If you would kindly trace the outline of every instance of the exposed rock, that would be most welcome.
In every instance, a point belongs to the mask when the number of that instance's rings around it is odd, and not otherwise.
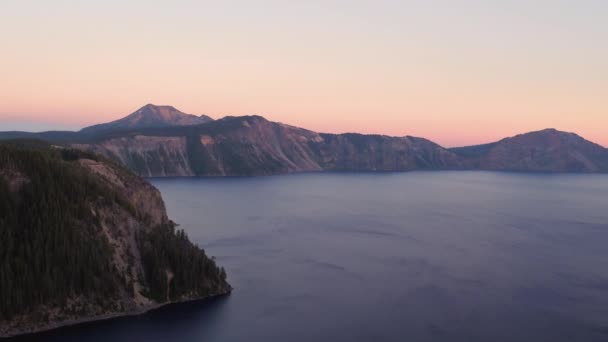
[[[344,134],[323,134],[279,123],[271,122],[259,116],[230,117],[192,128],[170,128],[140,131],[134,134],[108,138],[95,143],[71,145],[77,148],[90,150],[116,160],[141,175],[159,177],[168,176],[215,175],[267,175],[285,173],[321,171],[403,171],[419,169],[457,169],[463,166],[456,154],[427,140],[413,137],[392,137],[376,135]]]
[[[153,176],[159,177],[168,176],[193,176],[194,174],[190,165],[188,154],[186,137],[180,136],[150,136],[137,135],[133,136],[113,138],[103,141],[97,144],[72,144],[73,148],[87,149],[98,154],[104,155],[121,163],[136,171],[141,175],[150,177]]]
[[[125,168],[91,154],[73,150],[39,149],[33,150],[17,148],[0,144],[0,194],[4,200],[0,205],[0,209],[9,213],[1,218],[0,235],[8,257],[0,259],[0,302],[7,306],[0,307],[0,337],[33,332],[85,321],[141,313],[167,303],[199,299],[229,293],[232,289],[225,279],[225,273],[199,249],[188,241],[184,233],[174,231],[175,224],[168,219],[160,192],[145,180]],[[65,264],[61,260],[79,260],[82,255],[89,257],[87,250],[96,251],[90,262],[96,267],[100,264],[106,274],[91,274],[84,265],[74,266],[72,262]],[[77,283],[54,283],[53,273],[64,272]],[[28,265],[26,276],[15,274],[27,261]],[[70,243],[78,249],[77,256],[64,248]],[[22,215],[36,215],[35,220],[25,219]],[[69,210],[63,203],[74,202]],[[19,297],[30,302],[16,301]]]
[[[275,174],[318,171],[390,171],[431,170],[487,170],[553,172],[608,172],[608,150],[577,135],[551,129],[523,134],[490,144],[446,149],[424,138],[355,134],[323,134],[292,126],[267,120],[260,116],[230,116],[216,121],[204,116],[199,117],[182,113],[169,106],[146,105],[134,113],[120,120],[83,129],[79,132],[47,132],[37,133],[15,132],[0,132],[0,138],[33,137],[68,144],[76,148],[93,151],[115,160],[141,175],[149,177],[270,175]]]
[[[9,168],[10,169],[0,170],[0,176],[6,183],[10,192],[14,193],[19,192],[22,186],[30,182],[28,178],[20,172]]]

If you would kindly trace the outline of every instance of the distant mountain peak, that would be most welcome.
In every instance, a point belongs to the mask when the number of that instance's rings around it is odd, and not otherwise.
[[[150,103],[143,106],[136,111],[136,112],[147,111],[159,111],[163,110],[170,111],[178,112],[184,114],[186,114],[178,110],[173,106],[169,105],[156,105]]]
[[[540,133],[551,134],[572,135],[575,133],[559,130],[555,128],[544,128],[546,129],[541,129],[543,130],[529,132],[528,134]]]
[[[542,129],[518,134],[512,137],[506,138],[505,139],[513,138],[517,136],[536,135],[568,135],[573,133],[559,130],[555,128],[544,128],[546,129]]]
[[[196,115],[184,113],[172,106],[168,105],[156,105],[149,103],[140,108],[127,116],[121,119],[106,123],[83,128],[80,132],[93,133],[121,130],[161,127],[198,125],[213,121],[213,119],[205,115]]]
[[[542,130],[529,132],[521,134],[511,137],[502,139],[501,141],[518,141],[532,143],[553,143],[562,142],[569,143],[587,141],[583,138],[575,133],[563,131],[558,130],[554,128],[547,128]]]
[[[599,145],[587,140],[575,133],[562,131],[551,128],[525,133],[506,138],[496,142],[488,144],[450,149],[471,162],[473,167],[488,170],[559,172],[608,172],[608,150]]]

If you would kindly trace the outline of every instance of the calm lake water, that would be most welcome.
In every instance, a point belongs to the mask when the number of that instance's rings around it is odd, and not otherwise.
[[[82,325],[27,338],[48,341],[376,341],[608,341],[608,175],[554,175],[477,172],[413,172],[381,174],[312,174],[251,178],[154,179],[153,183],[161,190],[171,216],[194,240],[227,269],[229,280],[236,289],[231,296],[205,303],[180,304],[143,316]]]

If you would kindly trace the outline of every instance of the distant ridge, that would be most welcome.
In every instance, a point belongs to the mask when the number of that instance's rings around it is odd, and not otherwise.
[[[147,104],[131,114],[121,119],[107,123],[86,127],[79,132],[86,133],[92,133],[105,132],[115,130],[121,130],[147,128],[175,126],[185,126],[203,124],[214,120],[206,115],[198,116],[184,113],[171,106],[159,106],[151,104]]]
[[[266,175],[318,171],[383,172],[419,170],[482,170],[538,172],[608,173],[608,149],[584,139],[576,134],[549,129],[521,134],[488,144],[447,149],[427,139],[408,136],[396,137],[352,133],[342,134],[324,134],[268,120],[260,116],[230,116],[215,121],[208,117],[185,114],[170,106],[157,106],[149,104],[120,120],[85,128],[78,132],[46,132],[38,133],[16,132],[0,132],[0,139],[17,138],[36,138],[95,152],[115,160],[141,175],[152,177],[177,176],[211,176]]]
[[[608,149],[585,139],[574,133],[564,132],[551,128],[518,135],[489,144],[449,149],[467,160],[472,168],[488,170],[547,172],[608,172]]]

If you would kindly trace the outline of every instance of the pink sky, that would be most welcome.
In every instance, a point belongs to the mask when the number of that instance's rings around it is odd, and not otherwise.
[[[210,115],[216,118],[226,115],[261,114],[269,119],[324,132],[354,132],[423,136],[445,146],[485,143],[511,135],[550,127],[575,133],[608,147],[608,23],[608,6],[603,2],[590,2],[585,6],[559,1],[520,2],[464,1],[458,6],[448,1],[267,1],[266,6],[255,6],[250,2],[174,1],[163,6],[135,1],[126,4],[116,1],[82,4],[62,0],[45,4],[8,0],[0,3],[0,41],[2,52],[0,72],[0,130],[21,129],[74,128],[117,119],[147,103],[170,104],[187,113]]]

